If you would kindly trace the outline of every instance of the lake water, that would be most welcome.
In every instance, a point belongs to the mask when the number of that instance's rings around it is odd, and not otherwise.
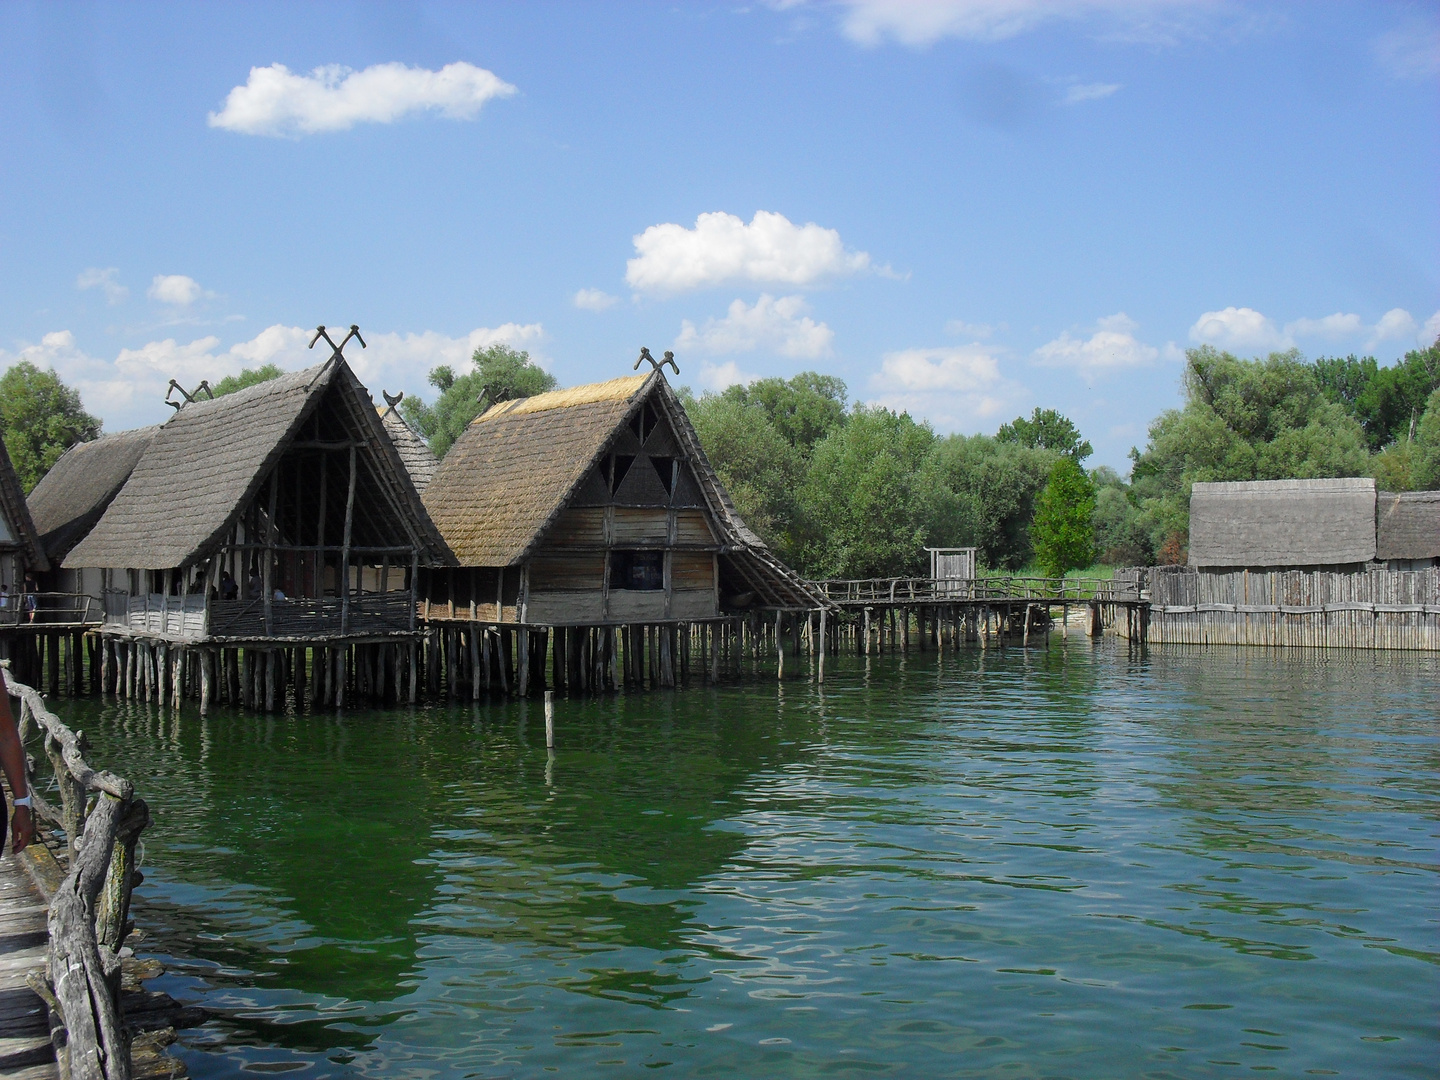
[[[539,703],[265,718],[221,711],[206,719],[141,706],[61,702],[96,744],[92,759],[131,777],[153,808],[135,917],[170,970],[156,985],[217,1015],[176,1048],[195,1076],[523,1077],[549,1075],[811,1077],[1231,1077],[1255,1071],[1371,1078],[1434,1075],[1440,1056],[1440,851],[1440,657],[1212,649],[1129,654],[1124,643],[1055,639],[1051,648],[843,660],[829,666],[826,686],[753,677],[741,685],[557,702],[557,751],[547,757]]]

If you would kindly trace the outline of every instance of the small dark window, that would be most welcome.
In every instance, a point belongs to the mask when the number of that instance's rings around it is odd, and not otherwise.
[[[656,456],[650,458],[667,492],[673,494],[674,479],[673,458]]]
[[[616,492],[632,464],[634,460],[634,456],[624,455],[613,455],[606,463],[606,478],[609,489],[612,494]]]
[[[647,403],[632,419],[630,423],[631,429],[642,443],[648,438],[658,423],[658,415],[651,404]]]
[[[610,555],[610,588],[635,591],[658,591],[664,589],[664,553],[660,551],[612,551]]]

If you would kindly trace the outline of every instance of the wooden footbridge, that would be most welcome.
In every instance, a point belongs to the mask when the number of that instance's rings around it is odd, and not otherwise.
[[[121,1080],[186,1076],[183,1064],[162,1051],[175,1037],[174,1027],[197,1023],[199,1017],[163,994],[144,991],[142,981],[161,973],[158,962],[138,960],[126,941],[135,939],[129,914],[132,889],[144,879],[136,865],[136,843],[150,819],[147,807],[128,780],[94,768],[86,761],[87,741],[48,710],[42,695],[4,670],[1,676],[27,749],[39,749],[54,776],[37,776],[35,754],[26,754],[29,785],[38,826],[36,839],[17,856],[7,851],[0,861],[0,1074],[39,1079]]]

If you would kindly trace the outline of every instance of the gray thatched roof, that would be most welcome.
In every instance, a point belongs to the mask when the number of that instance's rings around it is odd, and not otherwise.
[[[417,491],[423,493],[439,464],[439,460],[426,442],[400,415],[394,406],[380,409],[381,419]]]
[[[213,400],[188,404],[159,429],[124,486],[91,532],[66,557],[64,566],[163,569],[191,564],[215,552],[304,424],[330,393],[333,411],[359,446],[370,482],[356,499],[378,504],[367,516],[391,521],[420,548],[422,562],[449,564],[449,552],[429,519],[367,392],[343,360],[332,360],[306,370],[286,375]]]
[[[463,566],[512,566],[526,559],[543,540],[547,531],[646,402],[651,402],[665,415],[695,473],[706,506],[719,531],[723,553],[732,555],[750,585],[769,604],[814,608],[825,603],[801,579],[779,561],[741,519],[702,450],[683,406],[659,372],[611,380],[497,404],[473,421],[447,453],[423,495],[426,508]]]
[[[123,486],[159,428],[157,425],[105,435],[71,447],[46,473],[29,497],[30,509],[48,558],[58,565],[68,553],[94,526]]]
[[[1378,495],[1376,553],[1376,559],[1427,559],[1440,557],[1440,490],[1402,493],[1383,492]]]
[[[1376,491],[1373,479],[1367,478],[1195,483],[1191,493],[1189,563],[1195,566],[1294,567],[1366,562],[1376,557],[1375,526]]]
[[[48,562],[30,513],[27,502],[4,443],[0,439],[0,510],[11,542],[23,552],[27,570],[42,571],[48,569]]]

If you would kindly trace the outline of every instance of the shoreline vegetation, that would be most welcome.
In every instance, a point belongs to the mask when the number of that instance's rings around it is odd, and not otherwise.
[[[923,575],[929,547],[977,547],[982,571],[1042,577],[1109,577],[1116,566],[1184,563],[1187,554],[1189,491],[1195,481],[1372,476],[1383,491],[1440,488],[1440,340],[1385,368],[1372,357],[1305,359],[1296,349],[1248,360],[1205,346],[1187,351],[1181,382],[1185,402],[1150,421],[1145,448],[1132,448],[1129,477],[1108,466],[1084,467],[1093,449],[1073,422],[1057,410],[1040,408],[999,427],[994,435],[941,435],[909,414],[850,400],[845,382],[813,371],[696,394],[683,385],[678,391],[713,464],[743,517],[783,560],[809,579]],[[70,445],[97,437],[101,424],[55,373],[21,361],[0,376],[0,430],[26,493]],[[441,458],[470,420],[492,403],[552,390],[558,383],[523,351],[497,345],[475,351],[469,372],[439,366],[428,374],[435,400],[407,396],[399,406],[404,417]],[[219,394],[282,375],[278,366],[267,365],[216,381]]]

